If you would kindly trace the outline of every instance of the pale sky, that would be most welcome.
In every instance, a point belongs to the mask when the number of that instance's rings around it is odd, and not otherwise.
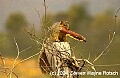
[[[42,15],[44,11],[42,3],[43,0],[0,0],[0,31],[4,31],[5,27],[4,25],[8,16],[10,15],[8,14],[18,11],[20,11],[26,15],[30,22],[36,24],[34,25],[38,27],[39,21],[39,20],[38,16],[35,10],[34,9],[34,8],[40,11],[41,15]],[[107,8],[111,8],[116,9],[120,7],[120,0],[46,0],[47,2],[48,8],[48,12],[55,13],[60,11],[64,11],[69,8],[71,4],[76,3],[88,2],[88,9],[92,15],[94,15],[99,12],[101,12]]]

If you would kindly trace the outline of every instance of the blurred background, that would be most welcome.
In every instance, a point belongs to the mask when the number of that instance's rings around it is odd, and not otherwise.
[[[82,42],[83,43],[78,43],[78,41],[76,41],[70,38],[67,39],[69,39],[71,43],[71,47],[77,46],[78,47],[74,49],[75,54],[77,58],[83,58],[87,59],[90,53],[90,62],[92,62],[95,58],[97,56],[105,49],[109,42],[111,37],[108,35],[112,36],[111,32],[112,30],[113,32],[115,23],[114,22],[115,14],[118,8],[120,8],[120,0],[46,0],[47,6],[48,6],[47,11],[47,21],[53,20],[49,23],[49,27],[50,26],[54,23],[59,21],[64,20],[68,21],[70,25],[70,29],[76,32],[81,34],[86,37],[87,41],[86,43]],[[40,51],[41,47],[41,46],[37,44],[32,39],[31,41],[29,34],[23,29],[28,28],[35,28],[36,35],[40,38],[41,38],[42,33],[41,20],[44,14],[44,11],[43,0],[0,0],[0,53],[1,53],[3,57],[8,58],[6,63],[8,63],[8,66],[13,64],[12,63],[11,59],[15,58],[17,54],[16,46],[14,40],[15,37],[20,49],[20,51],[25,49],[31,47],[31,48],[20,54],[19,60],[26,58]],[[94,63],[97,65],[103,65],[120,64],[120,60],[119,62],[120,56],[120,13],[118,14],[117,23],[116,34],[113,42],[107,54],[103,56]],[[16,71],[19,77],[22,78],[26,78],[24,77],[31,78],[38,78],[42,75],[39,69],[40,68],[34,68],[34,66],[38,66],[38,59],[37,61],[38,56],[36,56],[36,57],[27,61],[26,62],[21,64],[21,66],[33,66],[33,68],[17,68]],[[96,67],[97,72],[98,71],[104,71],[102,70],[111,71],[118,71],[120,74],[120,66],[112,66],[108,67],[102,66],[104,67]],[[96,78],[105,78],[107,77],[112,78],[116,78],[120,77],[120,75],[118,76],[96,76]],[[28,72],[29,70],[32,75],[22,72]],[[95,76],[89,76],[89,78],[93,78]],[[83,76],[83,78],[87,78],[87,76]],[[40,17],[39,16],[37,11],[39,11]],[[1,78],[6,78],[4,77],[0,77]],[[2,74],[0,71],[0,75]]]

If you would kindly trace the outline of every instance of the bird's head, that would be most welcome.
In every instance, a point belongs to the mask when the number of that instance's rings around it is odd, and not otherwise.
[[[70,30],[69,27],[69,23],[66,21],[61,21],[59,22],[58,22],[52,25],[54,26],[51,27],[52,31],[52,36],[53,34],[55,38],[56,37],[64,35],[64,37],[68,36],[74,39],[79,41],[83,41],[86,42],[86,38],[83,36]],[[61,33],[62,33],[62,34],[61,35]]]

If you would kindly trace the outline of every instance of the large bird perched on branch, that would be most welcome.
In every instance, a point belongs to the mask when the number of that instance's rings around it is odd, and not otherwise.
[[[59,21],[61,22],[57,22],[52,25],[50,29],[50,39],[49,37],[48,42],[45,43],[45,47],[44,45],[40,53],[39,62],[40,67],[43,73],[47,73],[53,70],[52,69],[52,68],[49,60],[47,59],[49,59],[47,55],[45,49],[46,48],[48,48],[48,46],[52,45],[48,43],[51,42],[49,43],[58,42],[67,42],[66,36],[67,37],[68,36],[74,38],[75,40],[82,41],[86,42],[86,38],[81,35],[74,32],[69,29],[69,25],[67,21]]]

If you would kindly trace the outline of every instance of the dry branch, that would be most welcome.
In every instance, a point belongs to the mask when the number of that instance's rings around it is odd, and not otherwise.
[[[93,63],[98,60],[102,56],[107,53],[105,53],[107,51],[108,54],[109,49],[112,43],[113,43],[115,36],[116,33],[115,32],[116,32],[117,22],[116,21],[117,21],[118,13],[119,12],[120,8],[117,9],[115,16],[114,15],[115,19],[114,19],[114,29],[112,33],[112,37],[109,43],[108,43],[108,45],[105,47],[105,49],[94,59]],[[110,36],[109,36],[110,37]],[[110,39],[110,38],[109,39]],[[108,51],[107,51],[108,50]]]

